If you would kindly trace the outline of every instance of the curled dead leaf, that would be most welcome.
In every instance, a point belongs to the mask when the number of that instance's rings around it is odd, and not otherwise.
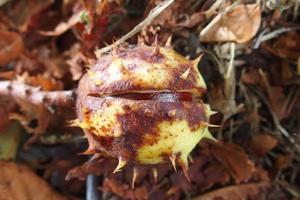
[[[245,5],[238,5],[234,6],[234,4],[232,9],[224,13],[219,13],[200,33],[200,40],[203,42],[222,42],[233,41],[239,43],[244,43],[250,40],[257,32],[260,26],[261,20],[261,13],[259,4],[249,4]]]

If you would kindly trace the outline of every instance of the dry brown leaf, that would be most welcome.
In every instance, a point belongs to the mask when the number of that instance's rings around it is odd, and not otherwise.
[[[236,200],[255,199],[260,199],[256,197],[259,196],[259,193],[271,187],[271,184],[268,182],[262,182],[258,183],[254,183],[246,184],[231,186],[215,190],[195,198],[192,200]]]
[[[69,171],[66,177],[67,180],[70,180],[74,178],[77,178],[81,180],[85,180],[88,175],[91,174],[99,175],[111,173],[116,165],[116,161],[112,159],[99,158],[101,159],[97,159],[91,160],[87,162],[80,166],[78,166],[74,168]]]
[[[21,36],[17,33],[4,30],[0,29],[0,67],[2,64],[2,66],[7,64],[11,61],[19,57],[23,49],[23,44]]]
[[[292,160],[292,156],[290,155],[279,154],[276,159],[275,166],[274,166],[277,170],[281,170],[289,167]]]
[[[266,134],[260,134],[254,136],[251,141],[251,148],[256,155],[262,157],[264,156],[278,144],[278,140],[270,135]]]
[[[259,4],[249,4],[245,5],[238,5],[233,7],[232,10],[224,14],[221,13],[216,16],[214,20],[203,29],[200,34],[200,40],[203,42],[222,42],[233,41],[239,43],[244,43],[250,40],[257,32],[260,26],[261,20],[261,13]]]
[[[145,186],[146,185],[137,188],[135,189],[130,189],[129,185],[125,184],[123,184],[120,182],[114,179],[106,178],[103,185],[103,190],[105,191],[109,191],[121,197],[122,197],[122,199],[132,199],[140,200],[149,199],[148,196],[148,192]]]
[[[228,172],[237,184],[238,183],[243,182],[249,180],[251,177],[254,171],[254,166],[252,162],[249,159],[247,155],[243,150],[243,149],[236,145],[234,144],[228,143],[226,144],[217,144],[212,146],[211,149],[213,155],[223,166]]]
[[[293,32],[289,32],[285,34],[280,37],[274,42],[267,42],[262,44],[262,47],[266,50],[275,55],[280,57],[281,58],[287,59],[295,61],[299,58],[300,52],[300,42],[299,31],[295,31]]]
[[[48,184],[34,173],[27,167],[23,165],[16,165],[15,163],[9,162],[0,161],[0,200],[22,200],[26,199],[35,200],[66,200],[67,198],[59,194],[49,187]]]
[[[11,18],[15,23],[18,27],[21,32],[26,32],[26,31],[35,29],[41,23],[45,23],[46,20],[47,20],[47,25],[49,25],[50,20],[46,19],[45,14],[47,13],[46,10],[55,2],[52,0],[23,0],[25,1],[20,1],[14,2],[13,7],[13,9],[8,8],[9,11],[7,13],[9,18]],[[53,16],[49,18],[53,19]]]

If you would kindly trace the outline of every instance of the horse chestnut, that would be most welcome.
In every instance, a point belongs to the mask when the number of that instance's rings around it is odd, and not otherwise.
[[[207,88],[197,68],[200,58],[193,61],[188,60],[168,47],[155,47],[138,45],[134,47],[119,47],[110,53],[101,57],[80,80],[78,90],[78,96],[76,105],[78,118],[74,123],[84,130],[89,142],[88,152],[98,152],[118,159],[119,163],[115,170],[119,171],[126,163],[131,162],[142,164],[158,164],[170,159],[175,167],[176,162],[186,171],[188,164],[188,156],[192,150],[202,138],[212,138],[208,130],[209,124],[209,118],[212,113],[210,106],[201,102],[201,97]]]

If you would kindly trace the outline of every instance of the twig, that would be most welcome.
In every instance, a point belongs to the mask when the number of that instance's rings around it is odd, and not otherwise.
[[[221,5],[222,4],[224,3],[224,0],[216,0],[214,4],[206,11],[205,12],[207,18],[211,17],[215,12],[216,14],[216,11]]]
[[[70,90],[62,91],[43,91],[38,87],[33,87],[22,83],[10,81],[0,81],[0,96],[10,96],[14,98],[24,100],[32,103],[38,105],[50,106],[54,105],[59,106],[70,106],[74,105],[75,99],[74,91]]]
[[[226,8],[225,9],[225,10],[217,15],[199,34],[200,38],[204,35],[210,30],[212,26],[216,24],[219,20],[221,20],[223,16],[233,9],[238,3],[239,5],[239,1],[234,2],[231,6],[230,6]]]
[[[175,1],[176,0],[168,0],[164,1],[155,7],[144,20],[140,23],[133,29],[128,33],[120,39],[115,42],[114,43],[114,44],[108,46],[98,50],[97,49],[95,53],[97,57],[101,57],[102,54],[110,50],[115,46],[117,46],[124,42],[129,38],[141,31],[144,27],[149,25],[157,16]]]
[[[266,32],[268,31],[263,31],[259,36],[253,48],[256,49],[260,46],[261,43],[266,41],[277,37],[284,33],[293,31],[298,30],[300,29],[300,27],[296,26],[297,27],[280,28],[268,33]]]
[[[225,79],[229,79],[233,77],[234,77],[234,66],[235,50],[235,44],[236,43],[232,42],[230,44],[230,59],[228,65],[228,69],[225,76]]]

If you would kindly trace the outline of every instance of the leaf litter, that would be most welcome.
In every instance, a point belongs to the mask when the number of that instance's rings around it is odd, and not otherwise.
[[[300,93],[299,8],[299,1],[232,1],[222,0],[196,1],[164,1],[160,0],[140,1],[125,1],[121,0],[103,1],[51,0],[47,1],[34,0],[30,1],[8,1],[0,6],[0,135],[1,159],[8,158],[16,163],[1,161],[1,181],[5,182],[0,192],[5,198],[18,199],[19,196],[32,195],[32,199],[84,199],[89,190],[85,190],[85,179],[92,174],[98,181],[96,185],[86,185],[97,189],[102,199],[231,199],[299,199],[300,125]],[[133,166],[128,166],[119,174],[112,174],[116,161],[97,154],[92,158],[80,153],[86,149],[86,141],[80,130],[68,126],[68,121],[75,118],[75,114],[72,96],[80,78],[103,52],[125,42],[132,44],[139,42],[149,45],[163,45],[167,43],[184,56],[193,59],[204,53],[199,69],[208,85],[208,90],[205,100],[219,113],[210,119],[218,123],[221,128],[211,128],[214,136],[219,139],[219,143],[201,142],[193,152],[190,161],[188,173],[191,183],[186,180],[182,171],[174,172],[173,167],[167,164],[152,166],[136,166],[139,173],[132,188]],[[16,141],[14,133],[10,133],[10,127],[15,125],[9,119],[17,120],[25,128]],[[66,102],[51,98],[57,90],[63,96],[70,95]],[[20,93],[8,93],[7,83],[13,87],[19,88]],[[48,95],[48,102],[43,102],[37,94]],[[32,186],[22,185],[24,179],[33,181]],[[22,92],[22,88],[32,95],[28,99]],[[54,191],[58,190],[62,195]]]

